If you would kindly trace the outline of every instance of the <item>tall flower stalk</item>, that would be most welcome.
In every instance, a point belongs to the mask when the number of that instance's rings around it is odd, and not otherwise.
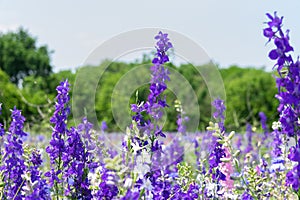
[[[155,57],[152,61],[151,72],[151,78],[148,98],[146,102],[138,104],[132,104],[131,109],[135,114],[132,118],[134,122],[130,128],[136,133],[127,144],[131,145],[126,147],[126,149],[135,148],[133,150],[136,156],[140,156],[143,151],[151,155],[147,162],[143,164],[149,166],[145,168],[148,172],[145,174],[146,180],[137,179],[137,183],[140,182],[144,194],[149,198],[156,195],[161,195],[159,194],[151,193],[150,190],[158,184],[156,181],[161,172],[154,172],[153,167],[160,169],[162,156],[162,141],[159,140],[159,137],[166,137],[162,130],[162,126],[159,124],[164,112],[163,109],[168,106],[163,92],[167,89],[166,81],[170,81],[169,74],[169,70],[163,65],[169,61],[167,53],[168,50],[174,46],[169,41],[168,34],[160,32],[154,37],[157,41],[156,46],[156,52]]]
[[[49,200],[51,199],[50,194],[50,189],[47,184],[45,179],[41,178],[42,173],[39,169],[39,168],[42,164],[42,160],[41,155],[39,151],[35,149],[33,149],[30,156],[28,165],[29,165],[27,170],[26,183],[24,189],[24,194],[26,194],[25,200],[29,200],[33,199],[42,200]]]
[[[1,137],[5,134],[5,130],[2,123],[0,123],[0,137]],[[0,103],[0,116],[2,113],[2,103]]]
[[[46,149],[47,154],[48,153],[50,158],[51,170],[44,175],[50,178],[50,185],[54,187],[54,191],[55,195],[59,200],[59,196],[62,195],[62,188],[60,188],[58,184],[61,183],[63,184],[62,180],[63,174],[63,165],[62,156],[65,149],[65,138],[68,131],[67,126],[67,120],[70,113],[69,100],[70,102],[69,91],[69,85],[68,80],[64,80],[66,81],[61,82],[59,86],[56,89],[58,93],[56,97],[55,110],[53,115],[49,121],[54,125],[53,128],[52,137],[49,145]]]
[[[215,180],[218,184],[220,180],[225,180],[226,178],[225,174],[219,169],[219,167],[221,163],[221,159],[226,157],[225,149],[224,149],[223,145],[219,142],[218,141],[219,137],[214,136],[213,139],[214,144],[214,148],[209,157],[209,167],[210,167],[209,171],[212,175],[213,180]],[[224,135],[225,134],[225,130],[224,123],[225,119],[224,112],[226,108],[225,109],[224,101],[220,99],[216,99],[215,101],[214,99],[213,106],[214,106],[216,110],[213,115],[213,116],[217,122],[219,130],[220,130],[220,134]]]
[[[246,131],[247,145],[244,151],[245,154],[249,153],[253,151],[252,140],[253,134],[252,127],[248,122],[246,125]]]
[[[3,193],[4,199],[11,199],[20,200],[24,197],[22,194],[24,182],[23,176],[24,176],[26,169],[25,162],[23,156],[24,153],[22,137],[27,136],[27,135],[23,130],[25,118],[22,116],[21,111],[16,109],[16,106],[12,111],[11,117],[12,121],[9,128],[4,146],[5,150],[4,153],[5,153],[2,161],[1,170],[3,175],[4,189]]]
[[[274,42],[276,48],[270,51],[269,55],[270,59],[277,61],[274,67],[277,69],[279,75],[276,79],[276,83],[278,88],[278,93],[276,97],[279,101],[278,112],[280,113],[279,120],[281,126],[280,133],[290,138],[294,138],[295,142],[295,146],[291,146],[288,158],[297,164],[295,167],[286,174],[286,184],[292,187],[296,192],[300,199],[300,143],[299,139],[300,133],[299,123],[300,111],[300,63],[298,58],[295,62],[290,54],[293,50],[293,48],[289,42],[289,29],[285,32],[283,31],[282,26],[283,17],[278,17],[276,11],[274,15],[266,14],[269,19],[267,23],[268,27],[263,31],[265,37]]]
[[[0,122],[0,149],[2,149],[3,145],[3,136],[4,138],[5,130],[3,124]],[[1,165],[2,157],[3,155],[1,154],[3,154],[1,150],[0,152],[0,163]],[[2,103],[0,103],[0,116],[2,113]]]
[[[139,131],[146,134],[149,140],[150,144],[150,152],[161,151],[160,142],[158,139],[159,136],[165,137],[164,133],[162,132],[162,128],[159,124],[159,120],[163,117],[163,109],[168,106],[165,98],[162,94],[167,88],[166,81],[170,81],[169,74],[169,70],[163,66],[170,60],[167,54],[168,50],[173,47],[169,41],[168,34],[163,33],[159,32],[155,39],[157,40],[156,47],[156,57],[152,60],[153,66],[149,69],[151,70],[150,93],[146,102],[142,104],[135,104],[131,105],[132,111],[136,113],[133,117],[133,119],[136,123]],[[148,115],[148,119],[142,115],[145,113]],[[141,146],[142,146],[148,143],[145,140]]]
[[[259,115],[262,129],[264,133],[264,135],[262,139],[262,143],[263,142],[268,138],[268,131],[267,122],[267,118],[264,112],[259,112]]]
[[[65,195],[73,199],[91,199],[92,197],[91,191],[89,188],[90,184],[88,180],[88,176],[89,170],[88,165],[90,161],[91,163],[89,152],[86,151],[84,144],[77,129],[71,127],[67,134],[67,140],[65,144],[65,151],[62,157],[63,162],[64,172],[63,180],[66,182]]]

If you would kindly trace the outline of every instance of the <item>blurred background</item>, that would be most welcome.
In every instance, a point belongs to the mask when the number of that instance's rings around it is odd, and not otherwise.
[[[276,113],[277,101],[274,97],[276,91],[272,68],[274,64],[268,57],[268,51],[273,48],[272,44],[266,46],[267,41],[262,34],[267,13],[277,11],[279,16],[284,16],[284,27],[290,29],[291,42],[295,51],[295,58],[299,51],[300,43],[300,26],[297,26],[300,18],[300,2],[295,0],[291,1],[252,1],[247,2],[235,0],[223,1],[212,0],[200,1],[189,1],[182,3],[167,0],[163,1],[154,0],[146,2],[134,0],[130,1],[100,1],[92,0],[87,2],[66,0],[62,1],[53,0],[48,2],[28,0],[29,1],[0,0],[0,100],[3,104],[3,110],[0,121],[9,122],[11,108],[16,105],[23,113],[27,119],[27,126],[33,132],[45,132],[50,129],[48,121],[53,111],[53,103],[56,93],[55,89],[61,80],[68,78],[72,85],[75,80],[78,69],[85,67],[100,67],[109,62],[109,66],[100,80],[95,101],[95,108],[99,122],[106,121],[108,125],[108,131],[119,131],[112,115],[110,98],[115,85],[124,74],[134,67],[143,64],[149,64],[154,55],[150,52],[142,52],[138,55],[121,58],[106,58],[94,66],[87,66],[83,64],[90,53],[105,41],[120,33],[140,28],[153,27],[171,29],[189,37],[205,50],[213,62],[219,69],[225,84],[226,94],[227,117],[226,122],[228,128],[239,131],[244,130],[247,122],[257,126],[259,122],[258,112],[262,111],[267,114],[269,125],[278,117]],[[210,120],[211,100],[204,81],[198,74],[192,64],[179,60],[167,66],[179,72],[188,80],[196,94],[201,111],[199,130],[204,130]],[[167,99],[170,106],[167,111],[168,121],[165,125],[165,130],[172,131],[176,130],[176,112],[173,105],[176,98],[171,91],[166,91]],[[137,89],[140,99],[146,99],[148,94],[147,85]],[[132,94],[131,103],[135,102],[135,94]]]

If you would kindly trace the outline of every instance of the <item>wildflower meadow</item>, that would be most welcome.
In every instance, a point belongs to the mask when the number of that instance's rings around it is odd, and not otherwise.
[[[155,52],[150,69],[149,95],[145,101],[137,99],[135,103],[128,106],[132,114],[131,122],[127,126],[125,133],[116,135],[106,133],[107,125],[103,122],[100,131],[84,116],[78,125],[70,126],[69,119],[72,114],[70,94],[73,87],[66,78],[56,88],[55,104],[51,105],[55,109],[50,119],[51,139],[45,136],[33,137],[24,130],[26,119],[17,107],[11,107],[11,120],[6,125],[0,121],[0,197],[5,200],[72,199],[86,200],[91,199],[100,200],[119,199],[123,200],[154,199],[158,200],[169,199],[233,199],[251,200],[270,199],[300,199],[300,61],[292,57],[293,48],[290,43],[288,30],[283,29],[283,18],[276,13],[267,15],[267,20],[263,34],[266,38],[267,45],[275,46],[269,53],[269,58],[274,61],[274,78],[278,91],[275,97],[279,102],[277,110],[279,118],[269,128],[267,116],[262,112],[259,113],[260,125],[246,124],[246,131],[241,133],[232,131],[225,126],[226,100],[219,98],[212,99],[213,115],[205,132],[188,133],[186,125],[190,119],[183,104],[179,100],[175,101],[177,116],[176,121],[177,133],[166,133],[161,122],[164,117],[166,108],[171,106],[167,102],[165,93],[171,80],[171,73],[166,64],[172,62],[169,52],[177,48],[167,33],[159,32],[155,37]]]

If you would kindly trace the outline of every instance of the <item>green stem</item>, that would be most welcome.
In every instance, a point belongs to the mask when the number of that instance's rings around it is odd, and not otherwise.
[[[58,183],[55,179],[55,183],[56,197],[57,195],[56,199],[59,200],[59,188]],[[59,154],[58,166],[57,171],[60,171],[61,169],[61,151]]]
[[[13,198],[13,200],[15,200],[15,199],[20,191],[25,181],[25,179],[24,179],[18,189],[16,193]]]

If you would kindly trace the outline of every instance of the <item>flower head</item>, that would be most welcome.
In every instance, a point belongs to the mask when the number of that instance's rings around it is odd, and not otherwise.
[[[223,132],[225,131],[224,123],[225,119],[225,111],[226,109],[224,101],[218,98],[214,100],[212,104],[215,108],[216,111],[213,114],[214,119],[218,121],[219,129],[220,127],[222,133]]]
[[[22,177],[25,173],[26,168],[25,163],[23,156],[24,151],[22,146],[23,144],[22,137],[27,135],[23,130],[24,123],[25,119],[22,115],[20,110],[17,110],[15,106],[11,115],[12,121],[9,128],[9,131],[6,137],[6,141],[4,145],[5,151],[5,155],[3,158],[2,163],[1,170],[3,174],[3,180],[5,184],[4,189],[4,195],[9,199],[22,199],[22,194],[23,181],[24,181]]]
[[[67,127],[67,120],[70,113],[69,100],[70,100],[69,93],[69,89],[70,91],[68,80],[66,80],[61,82],[59,86],[58,85],[56,89],[58,93],[56,97],[55,110],[53,115],[49,121],[54,125],[53,128],[52,137],[50,141],[50,145],[46,148],[46,152],[47,152],[50,158],[51,170],[46,173],[45,176],[49,177],[51,187],[55,182],[61,182],[59,176],[62,172],[62,155],[65,151],[65,136],[68,130]],[[58,193],[58,188],[57,186],[55,192]]]
[[[278,93],[276,97],[279,101],[278,111],[280,112],[279,123],[280,121],[280,129],[275,129],[275,137],[277,145],[281,144],[279,133],[287,135],[289,137],[293,138],[300,135],[299,125],[298,120],[300,116],[300,91],[299,93],[300,85],[300,66],[299,59],[295,62],[289,52],[293,51],[293,47],[289,43],[289,30],[287,30],[285,34],[282,28],[282,21],[283,17],[278,17],[275,11],[274,16],[267,14],[269,19],[268,26],[264,31],[264,35],[269,39],[269,41],[273,40],[276,47],[269,54],[270,59],[277,61],[275,65],[277,69],[279,76],[276,81],[276,84],[278,88]],[[299,141],[296,141],[296,146],[291,147],[288,157],[291,161],[297,162],[296,166],[286,174],[286,185],[291,185],[297,192],[299,188],[300,166],[300,150]],[[275,149],[275,155],[281,153],[280,147],[276,146]],[[283,68],[286,68],[286,72],[283,76],[282,72]]]

